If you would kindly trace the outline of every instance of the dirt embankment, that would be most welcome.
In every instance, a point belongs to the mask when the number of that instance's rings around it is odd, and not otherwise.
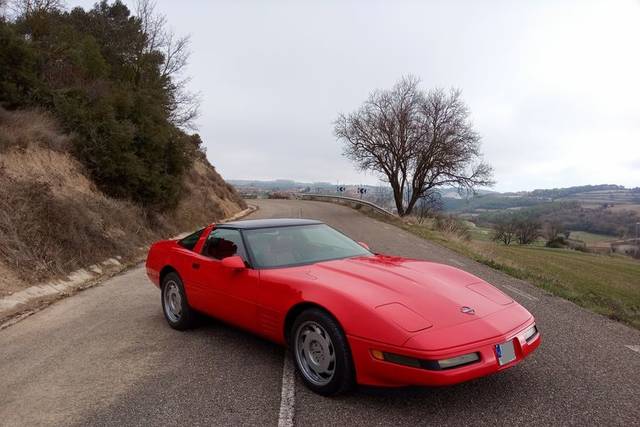
[[[23,111],[11,112],[0,109],[0,298],[37,282],[53,278],[117,255],[125,259],[135,257],[144,246],[153,240],[172,235],[230,216],[247,206],[233,187],[226,183],[202,153],[198,155],[189,171],[185,174],[182,200],[174,211],[160,214],[149,212],[143,207],[130,202],[111,198],[100,192],[89,178],[81,164],[70,154],[71,138],[60,131],[55,121],[45,113],[37,111]]]

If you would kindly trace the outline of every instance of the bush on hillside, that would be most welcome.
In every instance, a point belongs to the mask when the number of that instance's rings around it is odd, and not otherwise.
[[[14,22],[0,22],[0,104],[10,109],[38,106],[50,110],[60,119],[65,131],[73,135],[73,152],[83,163],[98,186],[107,194],[135,201],[147,207],[159,210],[175,207],[180,197],[182,178],[201,142],[199,137],[187,135],[174,120],[179,87],[173,75],[166,73],[163,67],[167,60],[151,43],[138,18],[131,15],[127,7],[118,0],[112,4],[102,1],[88,11],[76,7],[69,12],[53,9],[36,11],[16,18]]]

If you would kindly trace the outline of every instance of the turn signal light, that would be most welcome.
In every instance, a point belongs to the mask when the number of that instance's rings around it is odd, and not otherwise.
[[[374,358],[380,360],[384,360],[384,353],[378,350],[371,350],[371,353]]]

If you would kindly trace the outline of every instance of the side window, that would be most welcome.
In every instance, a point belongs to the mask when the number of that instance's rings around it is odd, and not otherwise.
[[[194,249],[204,229],[201,229],[189,235],[178,241],[178,244],[183,247],[187,249],[192,250]]]
[[[212,231],[208,237],[203,248],[202,254],[208,257],[220,260],[235,255],[239,255],[245,260],[247,259],[244,247],[239,230],[219,228]]]

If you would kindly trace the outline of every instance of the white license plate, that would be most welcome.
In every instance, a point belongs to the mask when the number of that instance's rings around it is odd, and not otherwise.
[[[506,342],[495,346],[495,350],[498,361],[500,366],[510,363],[516,359],[515,349],[514,347],[513,340]]]

